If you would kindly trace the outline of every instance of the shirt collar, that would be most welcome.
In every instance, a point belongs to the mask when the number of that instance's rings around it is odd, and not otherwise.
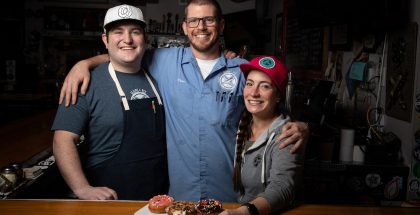
[[[191,47],[187,47],[189,48],[185,48],[184,51],[182,59],[182,64],[196,62],[195,56],[193,55]],[[233,63],[229,63],[225,57],[224,56],[222,52],[221,51],[219,58],[219,60],[216,67],[219,68],[225,67],[228,65]]]

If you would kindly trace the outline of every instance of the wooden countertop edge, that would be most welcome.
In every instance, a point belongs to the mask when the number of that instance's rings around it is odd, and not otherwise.
[[[47,215],[52,214],[104,214],[133,214],[147,204],[147,201],[133,201],[111,200],[98,201],[61,199],[5,199],[0,201],[0,214],[5,215],[26,214],[30,215],[39,214]],[[372,215],[381,214],[389,215],[400,214],[410,215],[419,214],[419,208],[409,207],[372,207],[360,205],[334,205],[312,204],[304,204],[282,212],[281,214],[286,214],[290,215],[297,214],[310,214],[314,215],[319,214],[350,214],[368,214]],[[239,203],[224,203],[223,206],[226,209],[232,209],[238,207]]]

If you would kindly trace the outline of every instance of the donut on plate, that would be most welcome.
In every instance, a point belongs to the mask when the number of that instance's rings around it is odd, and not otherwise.
[[[218,214],[223,211],[222,207],[222,203],[220,201],[213,199],[205,199],[199,201],[196,207],[197,213],[197,215],[213,215]]]
[[[170,196],[166,195],[159,195],[152,197],[148,202],[148,206],[149,210],[153,213],[164,213],[166,212],[166,208],[175,200]]]
[[[174,201],[167,209],[167,214],[170,215],[196,215],[196,211],[195,206],[196,208],[196,203],[192,202],[182,201]]]

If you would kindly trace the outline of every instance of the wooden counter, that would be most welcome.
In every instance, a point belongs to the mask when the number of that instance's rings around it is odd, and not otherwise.
[[[5,215],[50,215],[54,214],[67,215],[108,215],[119,214],[117,215],[129,214],[133,215],[136,211],[143,207],[147,202],[133,201],[91,201],[69,200],[0,200],[0,214]],[[321,205],[305,204],[285,212],[282,214],[293,215],[302,215],[306,214],[313,215],[339,214],[342,215],[375,215],[379,214],[390,215],[397,215],[401,214],[408,215],[420,214],[420,208],[400,207],[373,207],[351,206],[329,205]],[[230,209],[238,207],[238,204],[226,204],[224,204],[224,209]]]

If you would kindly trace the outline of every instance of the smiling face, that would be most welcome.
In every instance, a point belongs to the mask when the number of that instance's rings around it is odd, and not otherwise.
[[[251,70],[248,74],[243,94],[244,94],[245,105],[247,110],[255,117],[266,118],[275,116],[278,114],[277,109],[280,98],[279,92],[269,76],[263,72],[256,70]]]
[[[115,69],[122,72],[135,72],[139,71],[141,62],[145,49],[145,40],[144,29],[140,25],[132,23],[121,23],[109,29],[108,36],[104,34],[102,35],[102,39],[105,45],[108,50],[109,57]]]
[[[204,5],[190,4],[186,10],[186,21],[183,22],[183,27],[184,33],[188,36],[192,50],[194,56],[200,59],[214,59],[220,56],[219,48],[219,43],[218,41],[220,32],[223,32],[224,26],[224,20],[217,16],[215,6],[206,4]],[[187,23],[190,20],[197,18],[202,18],[205,17],[215,17],[216,19],[214,23],[210,23],[203,20],[199,20],[197,26],[193,27]]]

